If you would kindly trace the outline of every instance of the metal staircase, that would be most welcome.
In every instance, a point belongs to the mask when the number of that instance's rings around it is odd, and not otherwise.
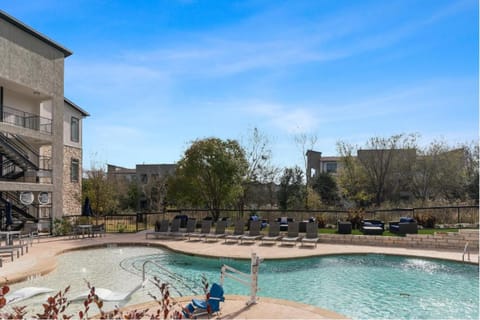
[[[39,169],[39,155],[35,152],[31,146],[18,136],[11,134],[0,133],[0,154],[5,158],[9,160],[14,164],[19,167],[24,171],[31,171],[29,170],[38,171]]]
[[[27,222],[38,223],[38,218],[31,214],[29,211],[33,209],[38,212],[37,208],[33,205],[25,206],[21,203],[19,198],[15,192],[8,192],[4,191],[0,193],[0,209],[4,211],[3,217],[5,217],[5,210],[7,202],[9,201],[11,205],[13,222],[12,229],[19,229]],[[1,227],[4,227],[3,223]]]

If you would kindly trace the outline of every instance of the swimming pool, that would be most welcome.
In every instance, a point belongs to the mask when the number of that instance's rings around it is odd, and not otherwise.
[[[275,260],[265,261],[261,264],[259,279],[259,296],[286,299],[309,304],[334,311],[354,319],[376,318],[427,319],[450,318],[479,319],[479,285],[478,266],[447,261],[382,255],[374,255],[345,255],[285,260]],[[210,283],[219,282],[221,265],[225,263],[249,274],[250,262],[240,260],[207,258],[180,254],[161,249],[149,247],[112,247],[70,252],[58,257],[58,268],[50,274],[10,286],[12,290],[28,286],[50,287],[59,290],[70,284],[72,297],[87,290],[83,278],[89,281],[97,287],[107,288],[116,291],[127,291],[141,282],[143,261],[152,260],[186,279],[180,283],[176,282],[170,292],[174,295],[190,295],[194,293],[189,287],[192,281],[199,282],[202,274],[206,276]],[[134,292],[127,305],[151,301],[148,292],[157,293],[152,285]],[[250,294],[247,288],[227,279],[224,286],[226,294]],[[168,282],[174,281],[149,263],[147,273],[156,275]],[[28,301],[28,305],[44,303],[44,297],[39,296]],[[106,304],[105,310],[113,309],[115,303]]]

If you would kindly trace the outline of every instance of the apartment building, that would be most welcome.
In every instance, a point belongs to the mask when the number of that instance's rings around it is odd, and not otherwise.
[[[81,213],[82,153],[82,119],[90,115],[74,103],[64,97],[64,59],[70,56],[72,52],[6,13],[0,10],[0,207],[1,213],[0,228],[5,228],[5,210],[7,205],[12,212],[14,223],[20,225],[27,222],[40,222],[41,229],[48,229],[54,218]]]
[[[139,198],[137,206],[137,210],[144,211],[161,211],[165,194],[166,181],[169,176],[173,176],[175,174],[176,166],[175,164],[137,164],[135,169],[131,169],[108,164],[107,167],[107,176],[110,181],[120,184],[124,184],[135,183],[139,192]]]

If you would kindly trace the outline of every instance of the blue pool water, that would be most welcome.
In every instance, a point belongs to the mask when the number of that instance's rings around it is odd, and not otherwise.
[[[272,260],[261,262],[259,279],[259,296],[287,299],[313,305],[334,311],[354,319],[390,318],[401,319],[479,319],[479,266],[446,261],[383,255],[374,255],[344,255],[288,260]],[[216,259],[185,255],[148,247],[120,247],[97,249],[67,253],[59,257],[59,266],[55,272],[11,287],[40,286],[54,287],[59,289],[71,283],[73,294],[85,290],[84,278],[97,286],[119,291],[124,291],[141,281],[143,263],[147,260],[154,261],[175,274],[181,275],[183,280],[177,281],[152,264],[146,264],[146,270],[149,275],[156,275],[164,281],[171,283],[173,295],[190,295],[195,293],[192,289],[202,291],[194,283],[199,283],[203,274],[211,283],[219,281],[221,265],[225,263],[246,273],[250,271],[250,262],[246,260]],[[226,294],[236,294],[249,295],[249,289],[227,278],[224,285]],[[128,304],[138,303],[152,300],[148,295],[154,288],[152,286],[135,292]],[[42,301],[37,296],[38,304]]]

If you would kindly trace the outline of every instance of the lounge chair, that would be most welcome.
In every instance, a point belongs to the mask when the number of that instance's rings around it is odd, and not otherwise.
[[[193,238],[198,238],[199,240],[206,237],[206,235],[210,233],[212,222],[211,220],[203,220],[202,223],[202,225],[200,233],[190,233],[189,232],[188,237],[189,242],[193,236]]]
[[[262,237],[262,245],[263,245],[265,241],[271,241],[275,242],[281,239],[282,237],[280,234],[280,223],[277,221],[271,221],[269,225],[269,231],[267,236]]]
[[[281,240],[282,242],[281,243],[282,245],[286,243],[293,243],[295,247],[296,246],[296,242],[300,239],[299,234],[299,223],[297,222],[290,222],[289,221],[288,226],[287,236],[282,238]]]
[[[146,238],[147,240],[148,236],[153,236],[157,237],[155,238],[168,236],[169,230],[169,224],[168,220],[163,220],[158,224],[157,222],[156,226],[156,230],[152,232],[147,232],[146,234]]]
[[[170,229],[169,233],[168,231],[168,236],[171,237],[183,237],[183,233],[180,232],[181,220],[180,218],[175,218],[172,222]]]
[[[255,242],[255,240],[261,239],[262,235],[260,234],[261,224],[262,222],[259,220],[255,221],[251,221],[250,224],[250,228],[248,234],[243,235],[240,237],[240,241],[241,245],[244,241],[251,242]]]
[[[315,222],[308,222],[306,228],[306,235],[305,237],[301,239],[301,245],[302,247],[304,243],[308,243],[313,244],[316,248],[319,239],[318,234],[318,224]]]
[[[227,235],[225,238],[225,243],[229,242],[230,240],[238,242],[245,233],[244,234],[245,225],[244,221],[242,219],[238,219],[240,220],[235,221],[234,226],[234,230],[233,234]]]
[[[197,318],[199,315],[206,314],[210,315],[214,313],[218,313],[220,310],[220,302],[225,301],[223,288],[217,283],[213,283],[210,289],[208,296],[208,300],[193,299],[187,306],[183,308],[183,314],[185,318]]]
[[[189,234],[195,233],[196,227],[196,219],[188,219],[186,226],[186,229],[184,233],[182,233],[183,238],[184,237],[188,237]]]
[[[218,221],[215,228],[215,231],[216,232],[207,234],[205,238],[205,241],[208,241],[210,239],[214,239],[215,241],[226,236],[225,231],[227,223],[227,221]]]

